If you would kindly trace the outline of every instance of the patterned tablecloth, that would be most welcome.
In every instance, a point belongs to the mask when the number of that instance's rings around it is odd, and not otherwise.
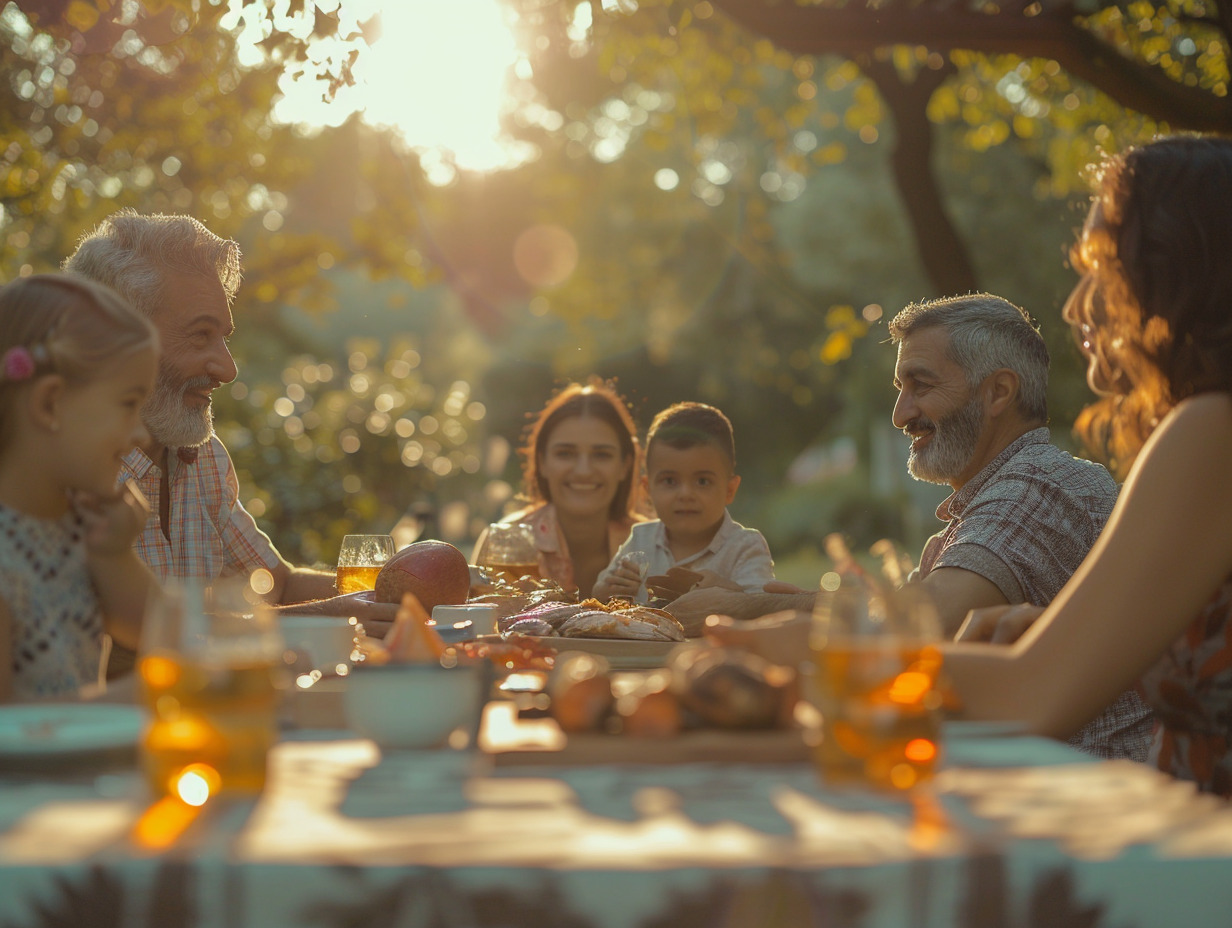
[[[967,926],[983,928],[1200,926],[1232,924],[1232,807],[1128,761],[1092,763],[1056,742],[1033,738],[950,738],[946,765],[930,794],[911,803],[824,790],[807,764],[703,764],[493,768],[482,755],[454,751],[381,753],[368,741],[308,732],[275,748],[270,786],[258,803],[212,804],[172,842],[182,823],[160,823],[143,802],[140,783],[131,768],[77,777],[0,774],[0,925],[10,928],[121,926],[272,928],[283,926],[533,926],[639,928],[678,926]]]

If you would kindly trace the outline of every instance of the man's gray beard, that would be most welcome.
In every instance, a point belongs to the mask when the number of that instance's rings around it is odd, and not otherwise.
[[[190,390],[211,386],[215,382],[204,376],[180,382],[169,369],[160,365],[153,391],[142,408],[142,419],[153,440],[169,448],[194,447],[204,444],[213,433],[212,405],[208,404],[199,410],[185,405],[185,394]]]
[[[935,424],[921,417],[910,422],[907,428],[934,425],[934,430],[930,441],[920,453],[913,450],[909,453],[907,465],[910,475],[921,481],[940,484],[948,484],[968,467],[976,450],[983,424],[982,402],[977,394],[964,406],[942,418]]]

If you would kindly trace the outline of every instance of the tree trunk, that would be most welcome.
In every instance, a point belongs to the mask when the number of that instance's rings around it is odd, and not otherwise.
[[[875,83],[893,116],[896,135],[891,162],[898,190],[906,210],[921,261],[939,297],[967,293],[980,289],[966,244],[946,210],[932,165],[933,127],[926,114],[928,100],[936,89],[955,70],[949,63],[936,70],[920,68],[912,82],[906,83],[891,63],[862,56],[856,60],[867,77]]]

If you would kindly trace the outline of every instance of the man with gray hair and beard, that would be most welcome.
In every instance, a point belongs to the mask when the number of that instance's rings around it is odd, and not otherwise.
[[[947,634],[955,635],[970,609],[1027,602],[1041,607],[1052,600],[1086,556],[1109,517],[1117,496],[1117,485],[1103,466],[1073,457],[1051,443],[1047,423],[1046,387],[1050,360],[1045,343],[1025,312],[1006,300],[984,293],[908,305],[889,324],[890,339],[898,346],[893,421],[911,440],[907,470],[918,480],[948,485],[954,491],[936,510],[947,527],[927,542],[911,579],[931,591]],[[1078,748],[1098,756],[1145,760],[1151,739],[1151,713],[1135,693],[1127,692],[1070,741]],[[685,595],[667,608],[696,627],[711,613],[749,620],[787,609],[811,610],[813,594],[751,593],[744,601],[725,591],[699,590]],[[719,621],[708,629],[714,637],[741,644],[757,627],[741,628]],[[803,646],[805,618],[799,613],[781,618],[784,623],[801,625],[799,645]]]
[[[152,321],[160,334],[161,348],[156,383],[141,412],[151,442],[126,454],[119,480],[134,479],[151,504],[152,514],[136,543],[136,552],[160,580],[194,578],[210,583],[221,577],[268,571],[268,601],[283,604],[315,602],[316,608],[297,610],[386,619],[393,618],[389,607],[335,595],[334,574],[293,566],[285,561],[239,500],[238,482],[227,450],[214,432],[211,393],[239,373],[227,344],[234,330],[231,307],[241,280],[240,246],[214,234],[196,219],[181,215],[140,215],[127,208],[112,215],[79,240],[76,250],[63,264],[63,270],[112,286]],[[122,655],[112,669],[126,662]]]
[[[948,485],[955,491],[936,511],[947,527],[927,542],[912,579],[925,582],[937,599],[945,631],[953,636],[970,609],[1025,602],[1041,605],[1051,601],[1089,551],[1110,515],[1118,493],[1115,482],[1104,466],[1072,457],[1049,442],[1046,392],[1050,358],[1044,341],[1024,311],[1001,298],[980,294],[909,305],[888,324],[892,342],[899,347],[894,384],[899,393],[892,420],[911,440],[907,470],[917,480]]]

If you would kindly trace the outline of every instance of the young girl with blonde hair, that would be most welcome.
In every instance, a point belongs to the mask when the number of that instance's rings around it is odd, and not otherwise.
[[[115,492],[122,457],[137,443],[149,440],[138,414],[155,377],[158,338],[151,324],[109,288],[70,274],[43,274],[19,279],[0,289],[0,701],[71,697],[98,680],[105,632],[124,644],[135,646],[151,578],[131,548],[149,510],[144,498],[126,486]]]

